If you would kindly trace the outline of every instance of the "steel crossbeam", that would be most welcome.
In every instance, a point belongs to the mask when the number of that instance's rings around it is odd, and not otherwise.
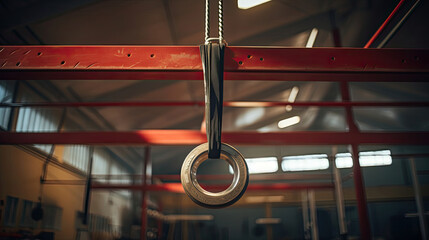
[[[50,46],[2,46],[0,50],[0,80],[134,80],[203,80],[202,67],[198,47],[194,46]],[[429,50],[413,49],[369,49],[335,48],[278,48],[256,47],[227,47],[225,54],[225,80],[266,80],[289,81],[429,81]]]
[[[129,132],[72,132],[32,133],[10,132],[0,132],[0,144],[77,144],[100,145],[196,145],[201,144],[207,141],[206,135],[200,131],[196,130],[141,130]],[[309,132],[270,132],[266,133],[256,132],[223,132],[222,137],[222,141],[235,145],[336,145],[359,144],[375,144],[398,145],[404,144],[429,145],[429,132],[326,132],[322,131],[318,132]]]
[[[409,102],[376,102],[372,101],[346,102],[301,102],[273,101],[224,101],[222,106],[239,108],[248,107],[283,107],[288,105],[294,107],[369,107],[429,107],[429,102],[419,102],[415,101]],[[58,107],[56,108],[65,107],[174,107],[197,106],[204,107],[205,103],[201,101],[161,101],[139,102],[130,102],[125,101],[121,102],[28,102],[6,103],[0,103],[0,107]]]

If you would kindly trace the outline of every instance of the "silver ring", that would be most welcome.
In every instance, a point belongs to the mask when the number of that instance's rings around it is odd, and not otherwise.
[[[232,183],[228,188],[220,192],[215,193],[207,191],[201,187],[197,180],[197,169],[202,163],[208,159],[208,143],[205,143],[198,146],[191,151],[185,159],[181,171],[181,181],[187,195],[196,203],[204,207],[215,208],[226,207],[236,202],[244,193],[247,187],[249,178],[247,165],[244,158],[236,149],[229,145],[224,143],[221,144],[221,150],[220,159],[227,161],[232,167],[234,174]]]

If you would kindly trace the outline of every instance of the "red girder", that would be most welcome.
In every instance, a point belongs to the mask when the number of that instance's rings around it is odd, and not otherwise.
[[[226,107],[268,107],[285,106],[289,105],[295,107],[308,107],[312,106],[317,107],[429,107],[429,102],[351,102],[298,102],[274,101],[227,101],[222,104]],[[199,106],[204,107],[205,103],[201,101],[176,101],[172,102],[164,101],[159,102],[29,102],[7,103],[0,103],[0,107],[129,107],[133,106],[144,107],[192,106]]]
[[[183,187],[181,183],[168,183],[147,185],[137,184],[106,184],[94,183],[90,188],[95,190],[110,189],[132,190],[157,191],[163,191],[180,193],[184,193]],[[285,190],[308,189],[331,189],[334,187],[332,183],[272,183],[270,184],[249,184],[246,190],[247,191],[276,190]],[[221,190],[225,189],[230,185],[207,185],[203,187],[209,190]]]
[[[0,132],[0,144],[78,144],[101,145],[197,145],[208,141],[205,134],[196,130],[140,130],[129,132],[74,132],[30,133],[8,132]],[[267,133],[255,132],[222,132],[222,141],[235,145],[335,145],[358,144],[376,144],[399,145],[404,144],[429,145],[429,132],[330,132],[322,131],[320,132],[271,132]]]
[[[125,80],[203,80],[202,67],[198,46],[192,46],[50,46],[2,46],[0,50],[0,80],[13,80],[17,79],[32,80],[44,79],[49,80],[67,79],[72,80],[107,80],[112,79]],[[340,48],[278,48],[256,47],[227,47],[225,55],[225,80],[269,80],[292,81],[429,81],[429,50],[413,49],[362,49]]]

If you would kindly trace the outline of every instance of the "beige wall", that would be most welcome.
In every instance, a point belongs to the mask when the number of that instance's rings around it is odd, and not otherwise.
[[[37,156],[18,147],[12,146],[0,146],[0,199],[5,200],[7,195],[37,202],[40,189],[40,178],[42,171],[44,159]],[[43,191],[43,203],[54,205],[63,208],[61,230],[55,233],[56,239],[75,239],[75,225],[76,211],[82,211],[83,207],[84,185],[53,185],[45,184]],[[130,225],[131,219],[129,219],[131,205],[130,201],[120,194],[112,192],[102,191],[98,191],[92,193],[91,204],[91,213],[104,216],[110,218],[115,226],[123,225],[127,226]],[[84,176],[74,173],[54,164],[50,164],[48,168],[47,180],[83,180]],[[61,155],[62,148],[58,147],[54,155]],[[17,221],[19,221],[20,212],[17,212]],[[19,228],[9,229],[8,227],[7,231],[13,231]],[[41,230],[36,229],[35,233]],[[21,205],[17,208],[21,210]]]

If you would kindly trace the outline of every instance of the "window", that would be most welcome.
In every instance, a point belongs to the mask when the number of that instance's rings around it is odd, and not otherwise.
[[[10,103],[12,102],[13,82],[11,81],[0,81],[0,101],[3,103]],[[3,107],[1,108],[0,109],[0,127],[5,130],[8,128],[8,125],[11,112],[11,108],[7,107]]]
[[[321,170],[328,169],[329,167],[329,163],[328,156],[325,154],[315,154],[313,155],[291,156],[287,156],[282,158],[282,170],[285,171],[302,171]]]
[[[353,161],[350,153],[339,153],[335,155],[335,163],[337,168],[351,168],[353,165]]]
[[[364,167],[371,166],[382,166],[391,165],[392,163],[391,151],[389,150],[381,150],[379,151],[372,151],[360,152],[359,155],[359,160],[360,166]],[[340,154],[336,154],[336,160],[335,160],[337,168],[350,168],[353,166],[353,162],[352,158],[351,153],[338,153]]]
[[[8,196],[7,196],[6,200],[6,204],[3,222],[4,226],[13,227],[15,227],[16,223],[17,208],[18,206],[19,198]]]
[[[130,181],[129,177],[123,177],[121,176],[125,175],[129,175],[130,173],[125,170],[121,165],[116,162],[112,162],[111,169],[111,175],[120,175],[121,177],[114,179],[114,178],[109,181],[112,183],[118,183],[127,184],[131,183],[131,179]]]
[[[261,157],[259,158],[246,158],[245,160],[248,166],[249,172],[249,174],[266,173],[272,173],[277,171],[278,169],[278,165],[277,158],[275,157]],[[229,166],[229,171],[232,175],[234,173],[232,168],[233,167]]]
[[[119,163],[115,161],[112,161],[110,167],[110,174],[112,175],[112,179],[110,179],[110,183],[115,184],[127,184],[131,183],[131,181],[130,177],[126,177],[123,175],[129,175],[130,173]],[[130,197],[131,195],[131,191],[127,190],[117,190],[119,191],[115,191],[125,197]],[[116,177],[115,176],[115,175],[120,175]]]
[[[109,170],[110,156],[106,151],[100,151],[99,149],[95,149],[93,159],[92,175],[107,175],[109,174]],[[97,179],[97,181],[104,182],[108,181],[103,177],[104,178]]]
[[[93,165],[92,170],[92,174],[94,178],[95,176],[96,181],[105,183],[109,182],[113,184],[127,184],[131,183],[131,178],[124,175],[129,175],[131,174],[123,164],[117,159],[114,156],[108,149],[104,148],[96,148],[94,151]],[[118,190],[114,191],[126,197],[131,196],[131,191],[123,190]],[[102,176],[97,177],[97,175],[109,175],[108,177]]]
[[[58,131],[58,124],[62,110],[55,109],[41,108],[35,108],[23,107],[19,108],[18,117],[16,125],[16,132],[54,132]],[[35,147],[47,153],[50,152],[52,145],[35,145]],[[21,100],[23,102],[28,102],[40,100],[33,96],[25,95]]]
[[[32,211],[34,207],[35,207],[37,203],[27,200],[23,200],[23,207],[21,213],[20,223],[20,227],[35,228],[37,222],[32,219]]]
[[[50,205],[43,205],[43,209],[44,213],[42,221],[42,227],[43,229],[56,230],[61,230],[62,214],[62,208],[56,206]]]
[[[94,214],[90,214],[88,217],[88,226],[87,230],[90,232],[111,232],[111,219],[107,217],[99,215]],[[81,231],[82,229],[86,229],[86,226],[82,224],[82,221],[84,216],[83,212],[77,211],[76,214],[75,223],[76,229],[77,231]]]
[[[88,164],[90,156],[89,155],[89,146],[81,145],[67,145],[69,146],[65,146],[63,156],[64,162],[65,162],[78,169],[84,172],[88,172]]]

